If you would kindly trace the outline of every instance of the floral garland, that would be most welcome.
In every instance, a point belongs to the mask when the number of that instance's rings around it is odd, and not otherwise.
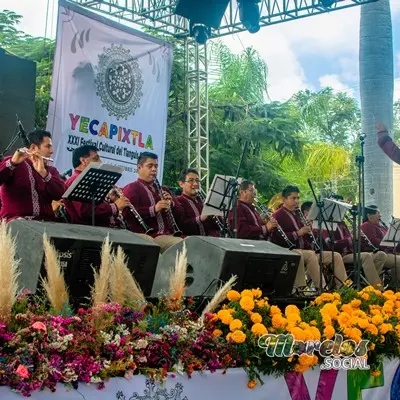
[[[99,384],[100,389],[106,380],[112,377],[132,378],[135,374],[144,374],[156,380],[162,380],[179,373],[190,375],[195,371],[214,371],[235,367],[243,367],[248,372],[250,389],[255,386],[263,374],[276,375],[292,372],[301,373],[323,361],[320,356],[303,354],[289,357],[269,357],[259,345],[259,338],[268,333],[279,334],[291,334],[297,340],[323,340],[332,338],[338,333],[357,342],[362,339],[369,340],[367,358],[373,375],[379,375],[379,365],[384,358],[400,357],[400,294],[391,291],[381,292],[371,287],[367,287],[359,292],[347,287],[337,293],[324,293],[301,310],[292,304],[283,310],[269,303],[259,289],[228,292],[226,302],[214,312],[200,317],[192,310],[192,306],[170,298],[162,298],[157,305],[148,305],[142,312],[134,311],[135,307],[125,307],[115,304],[106,304],[95,308],[81,309],[73,316],[68,308],[62,315],[55,315],[45,310],[43,306],[29,302],[26,296],[20,297],[14,305],[11,318],[0,322],[0,385],[7,386],[28,397],[32,391],[47,388],[55,392],[57,383],[69,384],[76,388],[79,382]]]

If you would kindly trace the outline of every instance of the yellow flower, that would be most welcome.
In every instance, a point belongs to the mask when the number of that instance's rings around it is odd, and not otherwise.
[[[351,328],[350,331],[347,336],[351,339],[358,343],[361,341],[362,337],[362,333],[359,329],[355,328]]]
[[[261,323],[262,321],[262,316],[258,313],[253,313],[251,316],[251,321],[254,323]]]
[[[300,315],[296,314],[289,314],[287,317],[287,321],[288,319],[289,323],[295,324],[299,322],[301,322],[301,318]]]
[[[261,323],[257,323],[253,325],[251,329],[252,333],[256,335],[257,336],[261,336],[267,333],[268,333],[268,331],[266,327],[262,324]]]
[[[263,299],[256,301],[256,305],[260,308],[264,307],[266,304],[265,300]]]
[[[218,337],[222,335],[223,332],[221,330],[217,329],[215,329],[212,334],[214,337]]]
[[[302,373],[306,371],[309,367],[306,365],[296,364],[294,368],[294,371],[297,372]]]
[[[354,299],[350,302],[350,306],[354,308],[359,308],[361,305],[361,301],[358,299]]]
[[[310,321],[310,323],[311,326],[316,326],[317,324],[318,323],[314,320]]]
[[[323,303],[326,302],[331,302],[335,299],[333,295],[334,294],[328,293],[323,293],[315,299],[315,303],[318,305]]]
[[[231,339],[236,343],[243,343],[246,339],[246,335],[240,330],[235,330],[231,335]]]
[[[399,324],[395,326],[395,329],[397,336],[400,336],[400,324]]]
[[[393,329],[392,325],[389,323],[383,323],[379,328],[380,333],[384,334],[383,335],[390,331],[394,330]]]
[[[276,314],[272,316],[272,326],[276,329],[280,328],[284,328],[287,324],[287,320],[280,315],[278,314]],[[400,325],[399,326],[400,328]]]
[[[331,317],[327,315],[323,315],[322,318],[322,320],[325,326],[327,326],[332,325],[332,321]]]
[[[350,325],[351,323],[351,317],[347,312],[344,312],[340,313],[337,319],[338,322],[341,327],[346,327]]]
[[[247,296],[243,297],[242,297],[240,301],[240,305],[245,311],[249,311],[253,310],[255,305],[253,300],[251,297]]]
[[[294,337],[296,340],[300,340],[304,341],[305,340],[305,336],[304,332],[301,328],[297,327],[295,327],[291,329],[290,332]]]
[[[372,320],[372,323],[376,325],[379,325],[383,323],[383,319],[381,315],[374,315],[371,320]]]
[[[282,313],[280,309],[279,308],[279,307],[273,305],[272,307],[271,305],[270,311],[270,315],[272,316],[276,314],[277,314],[281,315]]]
[[[365,300],[366,300],[368,301],[370,297],[368,293],[361,293],[360,296],[361,297]]]
[[[360,328],[364,329],[368,327],[369,323],[367,319],[362,318],[358,318],[357,323]]]
[[[232,332],[234,331],[242,328],[242,323],[239,319],[235,319],[230,323],[229,327]]]
[[[254,296],[252,291],[247,289],[246,289],[241,292],[241,296],[242,298],[244,297],[248,297],[253,298]]]
[[[223,324],[228,325],[232,322],[233,318],[231,314],[228,310],[220,310],[218,313],[218,317],[221,321]]]
[[[368,332],[375,336],[379,335],[378,334],[378,330],[376,326],[372,324],[369,324],[367,328],[366,327],[366,332]]]
[[[314,355],[310,356],[304,353],[299,356],[298,361],[300,365],[309,366],[307,367],[315,365],[318,361],[318,357]]]
[[[369,344],[369,348],[372,352],[375,348],[375,344],[370,342]]]
[[[230,301],[234,301],[239,300],[241,296],[239,292],[234,290],[229,290],[227,294],[227,299]]]
[[[325,327],[323,332],[324,336],[328,339],[331,339],[335,334],[335,330],[331,325],[327,325],[329,326]]]
[[[232,333],[228,333],[226,336],[226,340],[229,342],[230,341],[232,341]]]
[[[350,286],[351,286],[353,282],[352,281],[351,279],[347,279],[344,283],[345,285]]]
[[[286,317],[291,314],[296,314],[296,315],[300,314],[300,311],[297,306],[293,305],[288,305],[285,309],[285,313]]]
[[[339,311],[337,309],[336,305],[331,304],[327,303],[329,304],[325,304],[321,309],[320,312],[322,316],[326,315],[332,317],[330,318],[334,318],[338,315]]]
[[[386,336],[382,335],[380,337],[380,343],[384,343],[385,341],[385,337]]]
[[[254,297],[256,299],[260,298],[262,296],[262,292],[258,287],[257,289],[253,289],[251,290]]]
[[[247,385],[249,387],[247,388],[253,389],[257,384],[258,383],[254,380],[250,381],[249,381]]]
[[[371,375],[375,377],[377,377],[381,375],[381,371],[377,370],[373,370],[375,371],[371,371]]]
[[[311,326],[309,330],[310,330],[313,336],[313,339],[311,340],[315,340],[319,341],[321,338],[321,334],[318,328],[317,328],[313,326]]]
[[[344,312],[349,313],[347,314],[353,315],[351,314],[355,311],[354,310],[350,304],[343,304],[341,307],[341,311]]]

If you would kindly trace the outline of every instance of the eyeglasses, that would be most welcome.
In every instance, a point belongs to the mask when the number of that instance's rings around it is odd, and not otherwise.
[[[189,179],[186,181],[185,182],[185,183],[189,183],[191,184],[196,183],[200,183],[200,179],[196,178],[198,179]]]

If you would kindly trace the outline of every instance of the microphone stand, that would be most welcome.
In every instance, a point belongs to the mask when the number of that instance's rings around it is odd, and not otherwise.
[[[358,291],[361,289],[361,284],[360,277],[362,265],[361,264],[361,231],[362,215],[365,208],[365,174],[364,165],[365,159],[364,154],[365,134],[362,134],[359,136],[361,152],[361,155],[356,156],[356,162],[358,169],[358,181],[359,201],[357,209],[358,218],[357,221],[357,231],[358,235],[357,244],[357,262],[355,266],[356,276],[356,287]]]
[[[223,221],[223,226],[220,233],[220,237],[225,237],[228,235],[233,238],[237,238],[237,218],[236,211],[237,207],[238,191],[238,187],[239,185],[238,180],[244,157],[248,145],[248,141],[245,141],[244,147],[241,156],[239,164],[237,170],[235,178],[230,179],[224,193],[222,201],[223,205],[223,212],[224,216]],[[229,229],[227,221],[228,221],[229,212],[232,208],[233,224],[232,230]],[[227,207],[224,202],[224,201],[228,197],[229,199]]]
[[[13,146],[14,146],[18,139],[21,139],[22,143],[26,146],[25,140],[26,134],[20,121],[18,115],[16,115],[17,121],[17,128],[16,132],[7,146],[3,150],[0,154],[0,160],[1,162],[4,158],[4,157]]]

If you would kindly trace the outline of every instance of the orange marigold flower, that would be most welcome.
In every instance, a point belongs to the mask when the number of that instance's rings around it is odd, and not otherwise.
[[[241,292],[241,296],[242,298],[244,297],[248,297],[253,298],[254,296],[252,291],[248,289],[246,289]]]
[[[365,300],[366,300],[368,301],[370,297],[368,293],[361,293],[360,296],[361,297]]]
[[[369,348],[372,352],[375,348],[375,344],[370,342],[369,344]]]
[[[383,323],[379,328],[380,333],[384,334],[383,335],[390,331],[394,330],[393,329],[392,325],[389,323]]]
[[[327,325],[329,326],[325,327],[323,332],[324,336],[328,339],[331,339],[335,334],[335,330],[331,325]]]
[[[267,333],[268,333],[268,331],[266,327],[263,324],[259,323],[255,323],[252,327],[251,329],[252,333],[256,335],[257,336],[261,336]]]
[[[341,313],[340,313],[337,319],[338,322],[341,327],[345,327],[350,326],[351,322],[352,322],[351,317],[347,312],[343,312]]]
[[[361,300],[357,299],[353,299],[350,303],[350,306],[354,308],[359,308],[361,305]]]
[[[278,314],[276,314],[272,316],[272,326],[276,329],[280,328],[284,328],[287,324],[287,320],[280,315]]]
[[[336,305],[331,304],[327,303],[321,308],[320,312],[322,316],[326,315],[332,317],[330,318],[334,318],[338,315],[339,311],[337,309]]]
[[[242,323],[239,319],[235,319],[231,321],[229,327],[232,332],[234,331],[242,328]]]
[[[236,343],[243,343],[246,339],[246,334],[245,334],[240,330],[235,330],[231,335],[231,339]]]
[[[287,317],[287,321],[288,319],[289,323],[295,324],[299,322],[301,322],[301,318],[300,315],[296,314],[289,314]]]
[[[215,329],[212,334],[214,337],[217,337],[221,336],[223,332],[219,329]]]
[[[273,305],[272,307],[271,305],[270,311],[270,315],[272,316],[276,314],[277,314],[281,315],[282,313],[280,309],[279,308],[279,307]]]
[[[305,340],[305,336],[304,332],[301,328],[297,327],[295,327],[291,329],[290,332],[294,337],[297,340]]]
[[[264,307],[266,304],[265,300],[263,299],[256,301],[256,305],[260,308]]]
[[[373,370],[375,371],[371,371],[371,375],[375,377],[377,377],[381,375],[381,371],[377,370]]]
[[[384,322],[382,316],[380,315],[374,315],[371,320],[373,324],[378,325],[382,324]]]
[[[231,332],[226,335],[226,340],[229,341],[227,342],[232,341],[232,333]]]
[[[240,303],[239,303],[243,310],[248,311],[250,311],[254,309],[255,303],[254,305],[254,300],[250,297],[248,296],[246,296],[241,298]]]
[[[262,291],[258,288],[257,289],[253,289],[251,290],[253,295],[255,299],[259,299],[262,295]]]
[[[357,323],[359,327],[363,329],[367,328],[369,324],[368,319],[360,318],[358,318]]]
[[[369,324],[367,328],[366,327],[366,332],[368,332],[375,336],[379,335],[378,334],[378,330],[376,326],[372,324]]]
[[[252,381],[249,381],[247,385],[249,387],[247,388],[253,389],[257,384],[258,383],[254,380],[250,380]]]
[[[241,297],[240,293],[239,292],[234,290],[229,290],[227,294],[227,299],[230,301],[235,301],[240,299]]]
[[[314,363],[314,356],[310,356],[304,353],[299,356],[298,361],[300,365],[308,366],[312,366]]]
[[[309,368],[307,365],[296,364],[294,368],[294,371],[297,372],[303,373],[304,372]]]
[[[331,317],[327,315],[323,315],[322,318],[322,320],[325,326],[327,326],[332,325],[332,321]]]
[[[291,314],[300,314],[300,311],[298,307],[294,305],[288,305],[285,309],[285,315],[287,316]]]
[[[310,321],[310,323],[311,326],[316,326],[317,324],[318,323],[314,320]]]
[[[309,330],[310,330],[313,336],[313,339],[311,340],[318,340],[318,342],[321,338],[321,334],[319,330],[319,329],[314,326],[311,326]]]
[[[228,310],[221,310],[218,312],[218,316],[222,323],[226,325],[228,325],[232,322],[233,318],[231,314]]]
[[[261,323],[262,321],[262,316],[258,313],[252,313],[251,317],[251,321],[254,323]]]

